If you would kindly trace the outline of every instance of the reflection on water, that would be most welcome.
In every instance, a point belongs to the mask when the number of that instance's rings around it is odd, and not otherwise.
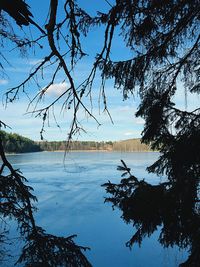
[[[131,247],[135,244],[141,245],[143,240],[146,236],[150,237],[160,226],[159,243],[165,247],[172,247],[177,246],[180,248],[184,249],[188,248],[190,252],[188,259],[179,266],[198,267],[200,260],[200,208],[196,196],[196,182],[191,179],[189,184],[183,186],[183,179],[180,185],[178,181],[172,183],[170,181],[161,183],[157,185],[150,184],[143,180],[138,180],[131,172],[124,161],[122,161],[122,165],[118,166],[118,170],[122,171],[122,177],[124,177],[119,184],[109,182],[103,185],[111,196],[106,198],[106,202],[112,203],[113,207],[118,207],[122,212],[122,217],[125,222],[131,224],[136,228],[133,235],[127,243],[127,247]]]
[[[158,158],[158,153],[127,153],[95,152],[75,152],[68,154],[63,164],[64,154],[60,152],[41,152],[32,154],[10,155],[9,159],[13,164],[15,168],[19,168],[28,179],[30,184],[34,189],[38,200],[36,218],[37,224],[44,228],[50,233],[61,236],[68,236],[73,234],[77,234],[76,243],[83,244],[91,248],[91,251],[86,252],[87,257],[94,267],[108,267],[112,266],[119,267],[158,267],[162,266],[169,267],[176,267],[187,258],[187,253],[183,250],[179,250],[178,245],[171,248],[163,249],[158,240],[162,225],[159,224],[158,230],[153,233],[150,238],[145,237],[140,247],[136,243],[131,251],[126,247],[126,243],[132,235],[134,230],[132,225],[124,223],[120,217],[122,214],[120,210],[115,210],[112,213],[108,204],[104,205],[105,189],[100,186],[108,180],[111,180],[116,183],[120,183],[119,174],[116,168],[122,158],[133,170],[135,175],[140,178],[144,178],[153,185],[158,184],[161,180],[153,175],[149,175],[144,169]],[[18,254],[17,248],[11,248],[12,254]],[[3,266],[12,266],[11,259],[9,263],[4,262]],[[13,229],[12,235],[16,235]]]

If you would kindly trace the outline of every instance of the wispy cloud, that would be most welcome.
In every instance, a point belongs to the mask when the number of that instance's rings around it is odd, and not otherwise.
[[[126,138],[129,137],[136,138],[140,138],[141,136],[141,130],[140,129],[136,130],[138,129],[135,130],[126,132],[122,135],[126,136]]]
[[[135,112],[135,108],[134,110],[133,106],[127,105],[125,106],[119,106],[118,109],[119,112],[124,112],[122,113],[129,112],[127,113],[131,112]]]
[[[199,95],[195,93],[193,94],[188,91],[190,90],[185,90],[183,86],[183,84],[179,83],[178,89],[175,94],[172,100],[174,100],[173,101],[178,109],[184,110],[191,111],[199,107],[200,99]]]
[[[5,67],[5,71],[9,74],[7,75],[11,75],[11,73],[29,73],[30,72],[30,68],[26,67],[7,67],[6,69]]]
[[[59,96],[65,92],[69,87],[69,86],[70,85],[65,82],[61,83],[56,83],[52,85],[47,89],[46,94],[52,96]]]
[[[0,85],[4,85],[8,84],[9,81],[5,79],[0,79]]]
[[[125,132],[124,135],[126,136],[130,136],[134,135],[134,132]]]
[[[33,66],[42,62],[42,59],[29,59],[28,64],[29,65]]]
[[[145,123],[144,119],[140,118],[136,118],[135,116],[134,121],[134,123],[140,125],[144,125],[144,121]]]

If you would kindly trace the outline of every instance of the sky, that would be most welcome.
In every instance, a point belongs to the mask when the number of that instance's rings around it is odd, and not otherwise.
[[[6,103],[5,93],[10,88],[21,83],[40,61],[44,55],[48,55],[49,49],[46,43],[43,44],[43,49],[31,49],[28,55],[22,56],[17,49],[13,50],[9,43],[6,43],[2,51],[9,63],[4,62],[4,69],[5,75],[1,75],[0,80],[0,99],[1,97],[0,108],[1,120],[11,127],[9,131],[14,132],[35,140],[40,140],[40,132],[42,125],[42,119],[31,113],[35,106],[29,106],[30,99],[34,97],[36,93],[47,85],[49,80],[52,76],[53,70],[51,66],[44,71],[44,79],[40,74],[37,81],[32,81],[25,87],[27,95],[19,91],[19,99],[11,103]],[[134,116],[140,101],[137,94],[124,101],[121,91],[114,88],[113,81],[109,80],[106,85],[106,92],[108,107],[112,120],[103,111],[102,100],[99,105],[100,78],[98,74],[92,90],[93,107],[91,111],[101,125],[100,127],[93,119],[88,117],[82,109],[78,114],[78,119],[86,132],[82,132],[80,136],[75,136],[74,139],[82,140],[111,141],[128,139],[141,137],[141,133],[145,122],[140,118]],[[86,39],[82,39],[83,50],[88,54],[83,60],[78,63],[73,74],[77,85],[86,77],[90,70],[95,56],[102,49],[103,36],[104,32],[103,29],[93,28]],[[62,109],[63,101],[59,101],[54,108],[54,112],[50,113],[49,121],[45,126],[44,139],[49,141],[56,140],[66,140],[71,123],[72,115],[70,111]],[[54,85],[50,86],[45,97],[38,107],[42,107],[46,104],[51,102],[68,88],[67,80],[64,83],[64,74],[61,72],[57,77]],[[48,0],[40,1],[40,8],[38,8],[38,1],[29,0],[28,3],[34,16],[34,20],[41,25],[45,25],[48,12]],[[91,15],[95,15],[96,10],[106,12],[110,7],[106,0],[96,1],[88,1],[80,0],[80,5],[88,11]],[[116,34],[114,42],[114,47],[112,47],[112,56],[119,57],[129,58],[131,55],[130,51],[125,47],[120,37]],[[175,101],[180,108],[184,108],[184,91],[181,85],[180,89],[175,97]],[[199,98],[192,96],[188,98],[188,106],[192,109],[199,104]],[[37,36],[39,32],[31,27],[27,27],[24,30],[28,35]],[[88,99],[84,99],[87,106],[90,107],[90,103]],[[59,1],[60,7],[63,5],[64,1]],[[40,84],[36,87],[36,82]],[[60,16],[63,15],[61,11]]]

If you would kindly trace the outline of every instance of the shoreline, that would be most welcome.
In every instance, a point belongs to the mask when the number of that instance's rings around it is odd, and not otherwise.
[[[113,150],[68,150],[70,151],[62,150],[55,150],[51,151],[47,150],[43,150],[43,151],[24,152],[20,153],[21,152],[16,153],[10,152],[6,152],[5,155],[17,155],[33,153],[50,152],[68,153],[81,152],[91,153],[98,152],[116,153],[145,153],[160,152],[158,151],[151,151],[147,150],[137,151],[129,151]]]
[[[106,152],[113,153],[117,152],[126,153],[138,153],[142,152],[140,153],[147,152],[160,152],[158,151],[152,151],[146,150],[134,151],[130,151],[114,150],[55,150],[51,151],[49,150],[45,150],[43,151],[39,151],[42,152],[64,152],[68,153],[73,152],[92,152],[90,153],[95,152]]]

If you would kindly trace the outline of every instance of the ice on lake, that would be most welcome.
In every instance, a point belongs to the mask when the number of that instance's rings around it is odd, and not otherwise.
[[[37,224],[44,228],[50,233],[61,236],[68,236],[74,234],[78,235],[74,241],[80,245],[86,246],[92,249],[85,253],[94,267],[162,267],[175,267],[186,258],[186,253],[176,248],[163,249],[157,240],[159,236],[159,230],[150,237],[145,239],[140,248],[136,245],[131,250],[124,245],[131,237],[134,233],[134,229],[132,225],[125,223],[120,217],[122,213],[118,210],[112,210],[111,204],[105,204],[104,199],[106,195],[105,189],[100,186],[109,180],[116,183],[120,181],[120,172],[115,169],[119,165],[122,158],[132,170],[133,174],[138,177],[154,184],[159,183],[162,179],[146,172],[145,168],[155,161],[159,154],[154,152],[138,153],[98,152],[74,152],[68,153],[65,158],[63,152],[40,152],[33,153],[13,155],[8,156],[14,167],[20,169],[25,177],[29,180],[29,184],[34,188],[34,192],[38,199],[36,216]],[[1,266],[12,266],[7,263]]]

